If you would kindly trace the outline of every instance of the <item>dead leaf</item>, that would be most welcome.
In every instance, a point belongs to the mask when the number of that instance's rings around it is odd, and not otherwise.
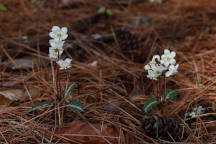
[[[1,91],[0,92],[0,105],[3,105],[11,103],[12,101],[23,100],[29,97],[32,99],[33,98],[37,96],[38,94],[38,89],[34,87],[31,87],[27,89],[12,89]]]
[[[89,125],[89,124],[76,120],[74,121],[66,124],[65,127],[57,129],[55,133],[66,137],[72,140],[87,144],[104,144],[108,143],[104,140],[106,139],[107,140],[112,144],[117,144],[119,135],[118,136],[118,131],[113,128],[112,128],[105,124],[92,124],[93,127],[95,127],[100,134],[100,136],[96,131],[96,130]]]
[[[21,58],[19,59],[14,59],[13,62],[9,63],[9,65],[8,66],[12,69],[16,70],[17,69],[27,69],[25,68],[33,69],[34,65],[34,60],[31,58]],[[7,62],[2,63],[5,64],[7,64]]]
[[[0,87],[12,87],[19,84],[20,83],[26,82],[27,81],[32,78],[32,74],[31,76],[21,76],[13,77],[6,81],[0,83]]]

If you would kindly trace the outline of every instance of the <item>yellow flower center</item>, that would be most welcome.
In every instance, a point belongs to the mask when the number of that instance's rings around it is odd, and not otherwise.
[[[171,56],[167,56],[167,61],[170,61],[171,60]]]
[[[62,36],[61,33],[57,33],[56,37],[57,36],[59,38]]]

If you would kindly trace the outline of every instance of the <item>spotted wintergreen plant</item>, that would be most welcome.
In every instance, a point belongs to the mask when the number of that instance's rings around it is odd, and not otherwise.
[[[169,49],[165,49],[163,54],[161,56],[159,55],[154,55],[152,59],[149,63],[144,66],[144,69],[148,72],[147,77],[155,82],[153,82],[153,83],[156,90],[156,98],[150,100],[146,102],[143,109],[147,108],[147,109],[152,107],[152,106],[157,104],[163,101],[169,100],[169,98],[167,96],[166,82],[166,78],[170,77],[176,74],[178,71],[179,64],[176,64],[176,62],[175,58],[176,54],[174,51],[170,51]],[[163,95],[161,95],[162,87],[162,86],[164,87],[164,91],[165,91]],[[145,109],[144,111],[146,111]]]
[[[63,47],[65,41],[68,36],[67,31],[68,33],[68,29],[65,27],[59,28],[61,27],[55,26],[53,26],[49,35],[52,39],[49,41],[50,45],[49,52],[49,56],[51,60],[51,61],[55,61],[58,65],[56,68],[56,80],[57,96],[58,100],[61,100],[62,98],[62,92],[59,77],[59,71],[67,69],[71,67],[71,63],[72,59],[68,58],[64,59],[66,60],[61,59],[61,56],[64,50]]]
[[[59,75],[60,74],[60,70],[65,70],[70,68],[72,59],[70,58],[62,59],[61,56],[64,50],[63,46],[65,41],[68,36],[67,31],[68,33],[68,29],[65,27],[63,27],[61,28],[57,26],[53,26],[49,35],[49,36],[53,39],[49,40],[50,47],[49,48],[49,56],[52,63],[55,62],[56,64],[56,68],[55,66],[56,72],[55,78],[56,80],[56,88],[57,90],[56,99],[57,97],[56,102],[61,103],[64,98],[69,95],[70,91],[71,92],[75,85],[75,83],[71,83],[65,91],[65,92],[62,91],[61,86]],[[76,102],[72,101],[70,104],[66,105],[66,107],[81,111],[83,112],[84,111],[82,106],[79,102],[75,101]],[[51,104],[56,104],[56,103],[48,101],[47,101],[33,107],[26,112],[29,113],[43,107],[47,106]]]

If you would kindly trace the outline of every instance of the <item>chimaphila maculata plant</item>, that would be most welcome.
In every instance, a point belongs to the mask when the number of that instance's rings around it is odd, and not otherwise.
[[[144,68],[148,73],[147,77],[155,81],[159,80],[159,82],[157,84],[157,97],[159,100],[159,92],[160,94],[162,84],[161,83],[161,78],[165,79],[164,80],[164,89],[165,91],[164,100],[166,100],[166,78],[174,75],[178,72],[177,70],[179,66],[179,64],[176,64],[176,60],[175,59],[176,53],[165,48],[164,53],[162,56],[158,55],[154,55],[152,59],[148,64],[144,66]]]
[[[49,34],[49,35],[52,39],[49,42],[51,47],[49,49],[49,56],[51,60],[51,61],[55,61],[58,64],[56,68],[56,80],[57,96],[58,100],[61,100],[62,98],[62,94],[60,82],[59,77],[59,70],[62,70],[67,69],[71,67],[71,63],[72,59],[68,58],[64,59],[66,60],[61,59],[61,56],[63,52],[63,46],[65,41],[68,36],[67,31],[68,31],[66,27],[63,27],[61,28],[57,26],[53,26],[52,29],[52,30]]]
[[[27,110],[26,114],[36,110],[41,107],[46,107],[44,106],[55,104],[58,111],[58,115],[59,125],[60,126],[63,121],[62,117],[61,116],[63,115],[63,111],[61,111],[61,107],[64,108],[68,108],[82,112],[84,111],[83,107],[80,103],[80,102],[76,100],[72,100],[70,103],[66,103],[65,99],[64,98],[69,95],[72,89],[73,89],[75,85],[76,84],[72,82],[72,83],[68,85],[67,89],[63,90],[65,91],[63,93],[61,89],[60,77],[59,79],[60,70],[64,70],[70,68],[72,59],[68,58],[67,58],[63,60],[61,57],[62,54],[64,49],[63,48],[64,43],[66,39],[68,36],[67,31],[68,31],[66,27],[61,28],[57,26],[53,26],[52,29],[52,30],[49,34],[49,35],[52,39],[49,41],[50,45],[49,52],[49,56],[51,61],[53,72],[54,82],[56,85],[56,97],[55,102],[53,101],[46,101]],[[54,71],[53,62],[55,62],[55,66],[56,74],[54,74]]]

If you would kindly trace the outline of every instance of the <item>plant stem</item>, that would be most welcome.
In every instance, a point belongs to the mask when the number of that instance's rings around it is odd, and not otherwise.
[[[157,83],[157,99],[159,102],[160,98],[160,76],[159,79]]]
[[[162,94],[161,96],[162,86],[162,79],[163,78],[159,77],[159,88],[160,96],[160,100],[162,100]]]
[[[60,80],[59,76],[60,70],[58,65],[56,65],[56,82],[57,94],[57,98],[59,102],[62,98],[61,95],[61,87]],[[57,60],[59,60],[59,51],[58,54]]]
[[[153,84],[154,96],[155,94],[157,99],[157,89],[156,84],[153,80]]]
[[[164,101],[166,101],[167,92],[166,87],[166,77],[164,75]]]

